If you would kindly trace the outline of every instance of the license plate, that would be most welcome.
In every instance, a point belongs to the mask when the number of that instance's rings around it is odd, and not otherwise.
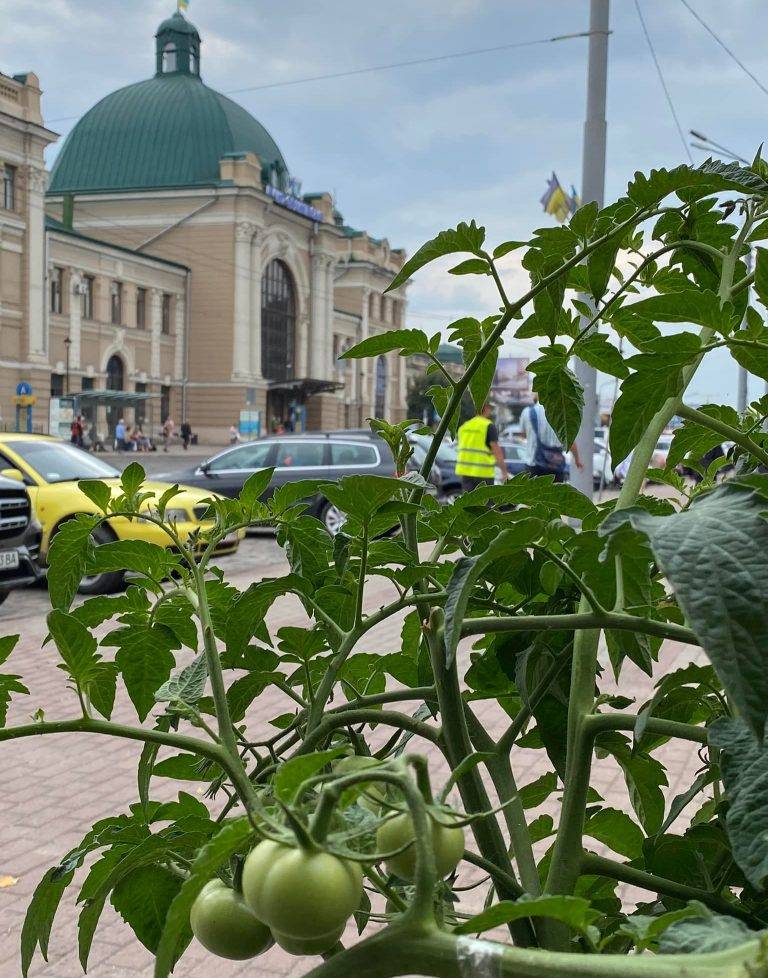
[[[19,555],[17,551],[0,551],[0,570],[10,569],[19,567]]]

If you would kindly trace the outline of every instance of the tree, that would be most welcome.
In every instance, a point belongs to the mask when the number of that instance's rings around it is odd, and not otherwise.
[[[38,946],[44,954],[56,908],[88,857],[94,861],[81,887],[80,952],[84,964],[107,897],[156,956],[155,978],[165,978],[190,939],[190,912],[210,879],[229,885],[233,919],[253,913],[288,950],[326,956],[309,973],[317,978],[354,975],[641,976],[766,977],[763,931],[768,920],[764,730],[768,708],[768,441],[765,398],[741,416],[727,406],[686,407],[684,393],[709,350],[724,347],[759,378],[768,378],[768,329],[754,308],[741,329],[749,284],[768,303],[766,251],[758,246],[755,273],[745,271],[747,245],[767,238],[768,169],[758,158],[750,168],[718,162],[636,175],[623,198],[602,210],[587,204],[563,227],[536,230],[522,259],[532,283],[523,297],[509,299],[495,262],[520,242],[486,248],[484,230],[472,223],[441,232],[406,263],[391,288],[440,255],[464,255],[452,274],[490,274],[499,289],[501,313],[451,324],[451,337],[463,350],[467,370],[431,395],[441,419],[421,472],[427,473],[467,391],[477,407],[486,398],[502,336],[542,336],[541,356],[530,366],[535,388],[564,444],[573,441],[584,398],[568,361],[576,354],[622,381],[610,435],[612,458],[634,454],[619,500],[597,506],[568,486],[522,476],[500,487],[480,487],[443,509],[424,495],[420,480],[351,476],[322,490],[348,519],[333,541],[303,510],[311,486],[285,485],[263,502],[271,472],[254,474],[238,500],[214,499],[198,535],[185,542],[165,515],[174,491],[153,499],[136,464],[125,470],[119,492],[101,483],[81,483],[98,513],[66,523],[51,548],[49,629],[73,693],[74,717],[38,719],[0,731],[0,740],[73,731],[142,740],[138,805],[99,823],[41,879],[21,934],[24,975]],[[274,524],[291,572],[236,592],[211,565],[217,542],[253,522]],[[122,513],[164,526],[170,547],[90,541],[98,524]],[[654,696],[645,704],[601,691],[600,641],[621,684],[627,659],[657,678]],[[418,330],[398,330],[364,340],[345,357],[424,354],[435,363],[436,343]],[[139,575],[125,595],[71,604],[81,575],[131,566]],[[735,476],[717,486],[717,462],[692,489],[673,470],[724,440],[734,443]],[[209,783],[209,796],[225,800],[218,814],[187,793],[165,806],[151,799],[154,775],[186,777],[192,772]],[[697,777],[668,802],[660,746],[676,740],[701,759]],[[681,417],[665,471],[653,473],[677,491],[668,501],[643,495],[642,487],[658,437],[674,415]],[[253,735],[246,713],[270,685],[282,689],[292,706],[265,740]],[[621,811],[607,807],[590,783],[594,755],[610,758],[627,782],[627,806]],[[669,672],[659,668],[659,649],[667,638],[701,647],[710,662]],[[404,615],[400,648],[379,656],[363,652],[369,631],[394,615]],[[307,622],[272,633],[264,619],[273,602],[289,592],[301,601]],[[481,699],[496,699],[509,718],[502,737],[492,740],[475,712]],[[486,908],[474,917],[463,909],[465,869],[480,867]],[[532,785],[517,786],[518,747],[540,750],[542,774]],[[426,758],[412,747],[420,739],[444,756],[452,774],[438,793]],[[372,574],[392,580],[394,600],[371,611],[364,594]],[[128,726],[110,720],[117,682],[134,703],[139,722]],[[404,424],[375,424],[400,459],[408,450]],[[559,817],[527,818],[526,804],[557,794]],[[635,911],[625,911],[615,889],[629,882],[648,895]],[[337,939],[352,912],[362,935],[344,949]],[[1,678],[2,702],[26,692],[19,676]],[[507,943],[472,938],[500,925],[510,930]],[[637,351],[624,360],[612,336],[621,335]],[[230,947],[229,938],[202,930],[211,945]],[[610,858],[592,852],[594,838],[614,853]],[[13,637],[3,640],[0,662],[12,654]],[[92,630],[107,621],[114,626],[98,641]],[[576,297],[590,295],[595,315]]]

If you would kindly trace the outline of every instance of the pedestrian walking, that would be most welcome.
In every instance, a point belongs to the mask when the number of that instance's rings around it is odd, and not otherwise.
[[[486,403],[478,414],[459,427],[458,436],[456,474],[462,477],[462,491],[469,491],[481,485],[494,485],[496,467],[501,470],[502,481],[506,481],[508,477],[505,459],[499,443],[498,429],[492,420],[492,406]]]
[[[231,446],[236,445],[240,443],[240,435],[237,427],[234,424],[229,427],[229,443]]]
[[[547,420],[543,406],[538,401],[538,396],[533,394],[534,403],[525,407],[521,414],[520,421],[526,440],[526,468],[529,475],[536,476],[553,475],[556,483],[565,482],[566,464],[565,451],[556,433]],[[583,469],[576,444],[571,446],[574,463],[578,469]]]
[[[83,420],[81,415],[77,415],[73,420],[71,427],[71,443],[79,447],[83,448],[83,435],[84,431],[83,426]]]
[[[162,427],[163,443],[163,451],[168,452],[174,432],[175,424],[171,417],[167,417]]]
[[[192,430],[189,422],[185,419],[181,425],[180,432],[184,450],[187,450],[191,442],[192,436]]]

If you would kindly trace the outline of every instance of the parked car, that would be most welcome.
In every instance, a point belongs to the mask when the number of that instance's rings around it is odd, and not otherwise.
[[[438,449],[435,461],[438,477],[439,496],[446,501],[451,501],[462,492],[461,478],[456,475],[457,453],[456,446],[452,443],[444,441]],[[414,458],[420,467],[432,443],[432,436],[409,433],[408,438],[414,448]]]
[[[277,435],[239,445],[220,452],[194,467],[164,474],[161,478],[231,497],[238,495],[248,477],[260,469],[274,467],[274,476],[261,499],[268,499],[277,488],[287,483],[310,478],[331,482],[352,474],[366,474],[393,477],[397,474],[392,453],[384,441],[365,429],[340,431]],[[321,492],[307,499],[309,513],[322,521],[330,534],[335,535],[343,524],[345,517]],[[435,468],[432,478],[439,485],[439,474]],[[409,467],[414,470],[419,465],[414,459]]]
[[[38,562],[42,532],[40,525],[34,518],[29,495],[24,485],[15,477],[6,477],[0,474],[0,604],[4,602],[11,590],[31,584],[44,575]]]
[[[98,512],[96,506],[78,487],[78,481],[88,479],[102,480],[112,487],[115,495],[119,493],[120,471],[69,443],[62,442],[52,437],[20,433],[0,433],[0,465],[3,476],[15,478],[17,489],[20,480],[26,486],[35,516],[41,525],[40,560],[44,563],[52,538],[64,522],[81,513],[90,514]],[[211,486],[205,491],[184,486],[168,507],[166,515],[175,520],[177,532],[184,541],[195,531],[212,523],[203,519],[211,493]],[[100,526],[94,535],[97,543],[120,539],[143,539],[168,548],[172,542],[161,529],[146,521],[115,517]],[[116,590],[122,585],[124,575],[119,572],[95,575],[84,579],[80,586],[80,593],[95,594]],[[217,548],[217,554],[233,553],[237,548],[244,533],[240,532],[227,537]],[[171,484],[153,479],[144,485],[158,499]],[[148,510],[153,500],[148,499],[145,504]]]
[[[500,446],[504,455],[507,469],[510,476],[518,475],[526,471],[526,446],[524,442],[500,442]]]

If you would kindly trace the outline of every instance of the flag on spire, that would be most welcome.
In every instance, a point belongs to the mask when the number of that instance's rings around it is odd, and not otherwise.
[[[177,8],[179,12],[183,13],[187,11],[189,7],[189,0],[177,0]]]
[[[545,212],[554,216],[559,222],[564,223],[576,211],[579,205],[579,199],[573,186],[570,195],[564,190],[553,170],[551,177],[547,183],[547,188],[540,200]]]

